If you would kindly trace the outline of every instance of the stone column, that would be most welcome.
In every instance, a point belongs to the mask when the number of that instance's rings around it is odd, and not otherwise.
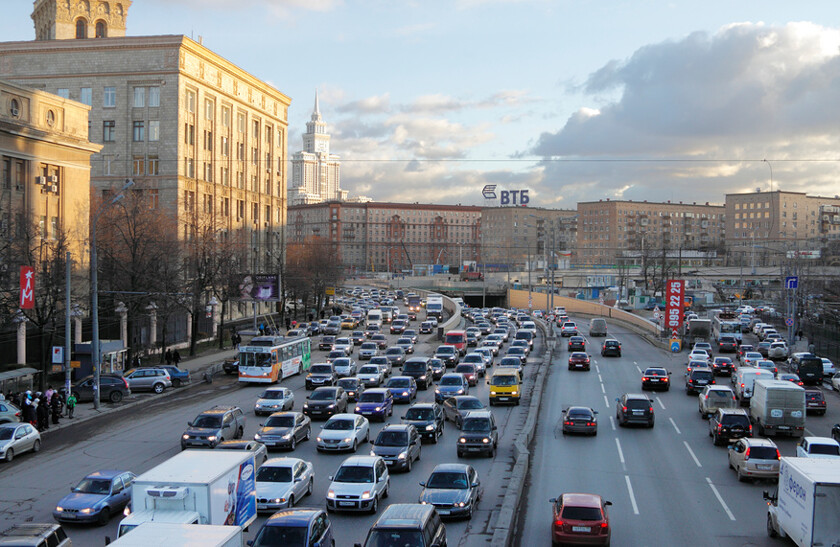
[[[186,336],[188,341],[191,340],[192,334],[192,320],[193,316],[192,312],[188,312],[187,315],[186,332]]]
[[[22,312],[19,309],[13,320],[17,325],[17,364],[26,364],[26,324],[28,320]]]
[[[120,335],[123,347],[128,348],[127,316],[128,309],[123,302],[119,301],[114,311],[119,315],[120,319]]]
[[[80,308],[76,304],[71,312],[71,316],[74,322],[74,344],[82,344],[82,318],[83,314]]]
[[[207,309],[209,314],[212,319],[211,337],[215,338],[218,332],[219,316],[217,312],[218,307],[219,303],[217,299],[213,296],[208,303]]]
[[[154,302],[150,302],[150,303],[145,309],[149,312],[150,318],[150,326],[149,343],[151,348],[156,348],[157,344],[157,317],[156,313],[157,307]]]

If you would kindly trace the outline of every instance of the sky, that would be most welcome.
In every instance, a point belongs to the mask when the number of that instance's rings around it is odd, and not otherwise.
[[[341,157],[341,185],[353,196],[364,195],[379,201],[488,205],[481,192],[484,185],[496,184],[496,191],[527,189],[531,206],[574,209],[578,202],[611,199],[724,203],[726,193],[781,190],[828,196],[840,195],[840,4],[835,0],[703,0],[235,0],[134,0],[128,14],[128,35],[182,34],[193,38],[290,97],[288,154],[302,149],[302,136],[318,90],[322,115],[331,135],[331,151]],[[32,0],[0,0],[5,12],[0,21],[0,41],[33,40]]]

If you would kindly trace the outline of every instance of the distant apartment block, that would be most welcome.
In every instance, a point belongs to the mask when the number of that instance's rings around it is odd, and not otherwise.
[[[484,207],[481,213],[482,231],[481,254],[488,269],[498,271],[525,270],[529,261],[533,264],[552,264],[557,265],[568,262],[575,253],[577,241],[577,211],[526,207]]]

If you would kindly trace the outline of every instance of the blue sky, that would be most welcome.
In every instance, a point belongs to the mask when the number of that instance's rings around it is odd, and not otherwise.
[[[289,154],[296,152],[318,88],[322,113],[332,133],[332,151],[342,157],[342,186],[353,195],[363,194],[379,200],[482,204],[481,189],[487,183],[506,189],[529,189],[532,205],[573,209],[578,201],[621,199],[723,203],[725,194],[769,188],[772,168],[773,188],[829,196],[840,194],[840,5],[834,0],[692,1],[428,0],[135,0],[129,11],[128,35],[180,34],[203,39],[205,45],[291,97]],[[0,40],[32,40],[31,0],[3,0]]]

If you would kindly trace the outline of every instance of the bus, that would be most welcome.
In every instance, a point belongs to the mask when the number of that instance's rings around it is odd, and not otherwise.
[[[740,345],[742,338],[742,323],[734,313],[721,312],[715,315],[712,320],[712,335],[715,342],[719,341],[721,335],[726,335],[733,336]]]
[[[310,339],[304,336],[291,338],[286,338],[282,336],[259,336],[251,339],[248,344],[239,346],[239,381],[250,383],[275,383],[295,374],[299,374],[309,369],[311,362],[311,350]]]

